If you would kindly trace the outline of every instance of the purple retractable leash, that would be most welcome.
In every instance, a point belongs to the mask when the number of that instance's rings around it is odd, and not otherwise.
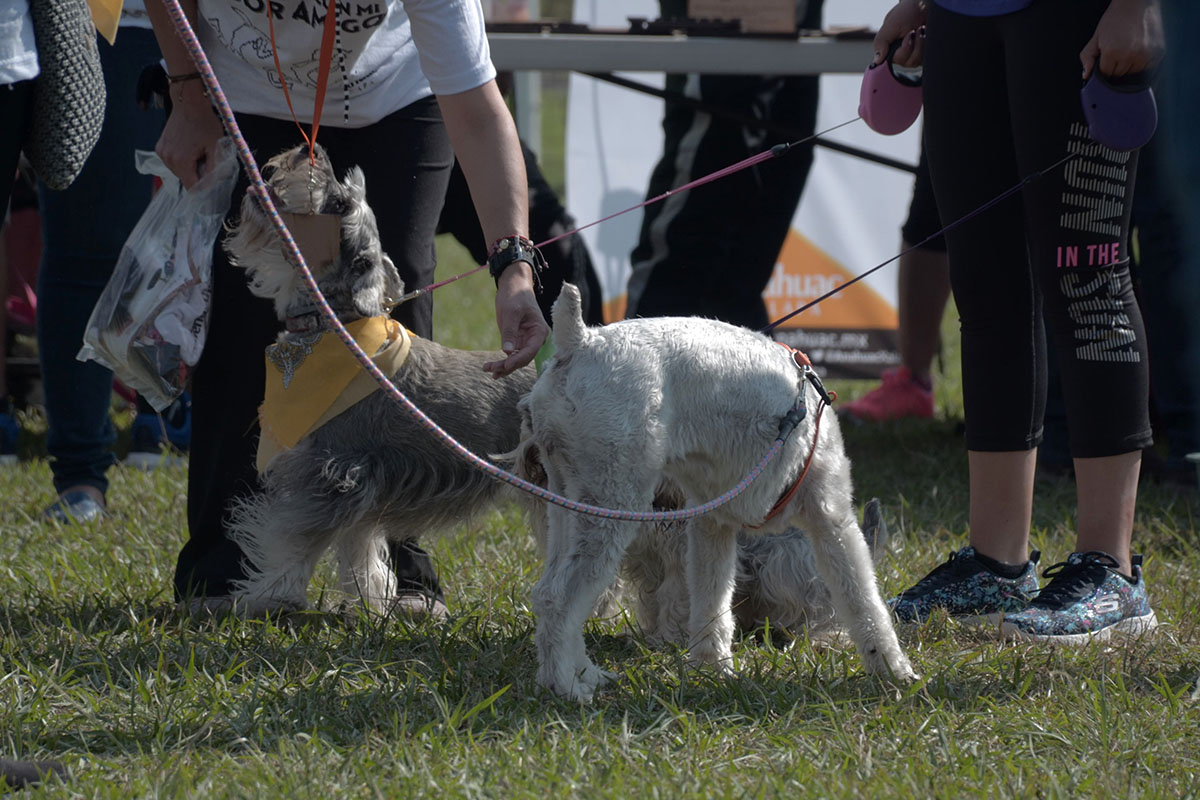
[[[1099,143],[1118,151],[1127,151],[1140,148],[1150,140],[1156,128],[1158,117],[1155,98],[1149,83],[1149,75],[1145,72],[1118,78],[1104,77],[1097,67],[1081,90],[1083,109],[1091,137]]]

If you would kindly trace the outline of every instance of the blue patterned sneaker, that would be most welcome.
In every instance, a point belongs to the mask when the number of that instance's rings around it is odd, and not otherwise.
[[[1141,571],[1142,556],[1132,556],[1133,581],[1119,574],[1117,559],[1100,551],[1070,554],[1067,561],[1053,565],[1044,571],[1044,576],[1052,579],[1024,611],[1006,615],[1000,630],[1005,637],[1068,644],[1085,644],[1092,640],[1105,641],[1115,634],[1136,635],[1152,629],[1158,624],[1151,608]]]
[[[967,546],[955,553],[916,584],[888,602],[888,606],[900,622],[925,622],[936,609],[942,609],[951,616],[965,622],[987,622],[998,624],[1005,614],[1024,609],[1038,590],[1035,566],[1041,554],[1034,550],[1021,575],[1015,578],[1007,578],[997,575],[980,562],[973,547]]]

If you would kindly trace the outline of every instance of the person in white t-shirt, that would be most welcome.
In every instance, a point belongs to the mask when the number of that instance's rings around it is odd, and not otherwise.
[[[479,0],[378,0],[336,6],[337,36],[318,139],[339,173],[356,164],[365,170],[370,203],[380,223],[382,243],[410,288],[429,284],[434,270],[434,233],[454,157],[462,164],[487,241],[528,234],[527,183],[515,126],[496,86]],[[230,267],[218,241],[214,254],[214,292],[207,344],[193,378],[193,431],[188,504],[190,536],[180,555],[175,578],[176,597],[197,602],[229,594],[230,582],[242,577],[241,552],[225,535],[229,504],[255,488],[256,409],[263,395],[263,348],[274,339],[278,327],[269,302],[250,296],[243,271]],[[312,120],[326,4],[321,0],[183,0],[183,4],[255,156],[262,161],[302,141],[282,90],[275,52],[294,107],[304,124]],[[161,0],[146,2],[168,70],[173,110],[156,150],[187,187],[195,183],[223,130]],[[498,379],[532,360],[549,330],[535,299],[532,267],[518,260],[504,270],[497,281],[496,313],[506,358],[485,367]],[[445,611],[432,569],[419,552],[397,550],[392,553],[401,582],[415,595],[414,610]],[[397,318],[420,336],[432,335],[432,303],[429,297],[399,306]],[[247,185],[242,177],[230,207],[235,214]]]

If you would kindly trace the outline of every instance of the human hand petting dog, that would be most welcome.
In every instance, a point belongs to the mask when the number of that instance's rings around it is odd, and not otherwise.
[[[496,378],[505,377],[533,360],[549,333],[549,328],[537,303],[534,290],[532,267],[523,261],[517,261],[504,270],[498,282],[495,303],[497,322],[501,334],[502,350],[508,356],[503,360],[487,362],[482,367]]]

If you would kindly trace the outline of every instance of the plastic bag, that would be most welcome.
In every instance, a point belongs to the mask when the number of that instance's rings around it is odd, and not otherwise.
[[[163,410],[182,394],[202,351],[206,333],[211,292],[212,249],[224,222],[238,174],[238,163],[231,140],[225,137],[218,143],[216,160],[188,191],[154,153],[136,152],[137,171],[160,177],[163,182],[125,243],[112,276],[89,318],[78,360],[94,360],[112,370],[123,383],[140,393],[156,410]]]

